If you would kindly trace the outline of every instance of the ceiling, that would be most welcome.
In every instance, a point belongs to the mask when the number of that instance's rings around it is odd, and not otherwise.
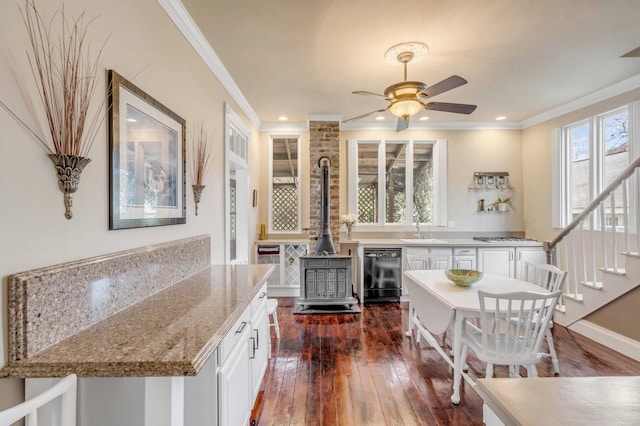
[[[388,106],[383,98],[352,94],[356,89],[383,94],[385,87],[403,80],[403,66],[386,64],[383,53],[391,46],[401,42],[418,41],[428,44],[430,52],[424,60],[408,65],[408,79],[432,85],[454,74],[469,80],[467,84],[437,96],[434,101],[475,104],[479,107],[470,115],[423,110],[411,119],[414,126],[422,116],[429,116],[427,123],[494,123],[497,116],[506,116],[504,123],[521,123],[548,111],[640,74],[640,57],[620,57],[640,46],[640,2],[636,0],[348,0],[237,0],[233,1],[181,0],[262,124],[278,123],[278,116],[286,115],[291,123],[306,123],[309,116],[326,115],[346,119]],[[395,117],[388,111],[382,114],[395,127]],[[375,122],[376,113],[359,122]]]

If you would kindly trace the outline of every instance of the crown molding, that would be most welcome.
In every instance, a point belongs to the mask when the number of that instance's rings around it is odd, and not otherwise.
[[[307,123],[262,123],[258,130],[261,132],[309,132],[309,127]]]
[[[180,0],[157,0],[160,5],[194,49],[213,73],[254,126],[259,129],[262,126],[259,118],[229,73],[184,6]]]
[[[635,89],[640,88],[640,74],[599,90],[570,102],[551,109],[542,113],[521,121],[522,128],[524,129],[575,111]]]
[[[319,115],[315,114],[317,115],[308,115],[307,118],[307,122],[316,121],[338,122],[341,122],[342,118],[340,115]]]
[[[188,41],[255,127],[261,131],[308,131],[308,123],[262,123],[257,115],[213,49],[197,26],[180,0],[156,0],[165,11]],[[488,129],[495,130],[521,130],[589,106],[640,87],[640,74],[539,114],[518,122],[449,122],[411,123],[409,129],[466,130]],[[340,122],[340,130],[395,130],[396,126],[395,122],[377,123]],[[341,121],[341,115],[308,115],[308,121]]]
[[[421,122],[410,122],[408,130],[519,130],[522,128],[520,123],[516,122]],[[393,122],[360,123],[356,122],[340,123],[340,129],[347,131],[359,131],[376,130],[395,131],[397,122]]]

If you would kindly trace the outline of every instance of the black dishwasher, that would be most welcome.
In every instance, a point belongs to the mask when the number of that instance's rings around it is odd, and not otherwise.
[[[363,253],[364,259],[364,303],[399,302],[402,291],[402,252],[401,248],[365,248]]]

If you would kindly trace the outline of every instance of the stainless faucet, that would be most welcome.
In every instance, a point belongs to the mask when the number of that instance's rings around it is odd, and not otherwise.
[[[420,227],[419,217],[416,214],[414,217],[415,221],[416,229],[415,237],[418,239],[422,238]]]

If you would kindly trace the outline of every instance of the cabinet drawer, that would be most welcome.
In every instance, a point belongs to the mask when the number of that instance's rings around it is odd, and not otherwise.
[[[454,256],[475,256],[476,252],[475,248],[454,248],[453,252]]]
[[[250,322],[251,314],[249,307],[241,314],[240,318],[236,321],[222,341],[219,347],[218,356],[218,361],[219,365],[223,365],[227,358],[232,352],[235,346],[240,342],[243,337],[246,339],[246,333],[250,330],[251,326]]]
[[[257,293],[251,302],[251,306],[250,310],[252,317],[260,308],[261,310],[262,305],[266,304],[267,296],[267,287],[265,283]]]

